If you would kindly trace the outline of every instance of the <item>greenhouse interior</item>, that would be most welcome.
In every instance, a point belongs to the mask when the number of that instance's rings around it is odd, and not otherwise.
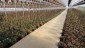
[[[0,0],[0,48],[85,48],[85,0]]]

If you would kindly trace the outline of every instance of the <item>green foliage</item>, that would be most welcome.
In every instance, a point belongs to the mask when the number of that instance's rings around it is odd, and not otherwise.
[[[84,48],[85,46],[85,14],[81,11],[74,9],[69,9],[68,12],[66,20],[64,26],[62,36],[60,39],[62,41],[59,43],[59,47],[66,48]]]
[[[30,11],[29,13],[29,11],[25,11],[25,12],[24,16],[25,15],[23,18],[22,13],[23,12],[17,12],[17,17],[15,12],[7,13],[7,17],[3,14],[4,15],[0,15],[0,48],[7,48],[11,46],[20,40],[33,31],[47,22],[58,15],[59,15],[59,13],[63,10],[51,10],[49,11],[40,11],[34,12]]]

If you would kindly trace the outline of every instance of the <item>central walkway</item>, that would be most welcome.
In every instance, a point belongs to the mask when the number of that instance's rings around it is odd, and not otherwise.
[[[59,38],[61,35],[64,23],[66,18],[67,10],[68,9],[65,10],[58,16],[53,19],[42,26],[27,36],[14,45],[9,48],[58,48],[58,45],[57,47],[59,40],[60,42]]]

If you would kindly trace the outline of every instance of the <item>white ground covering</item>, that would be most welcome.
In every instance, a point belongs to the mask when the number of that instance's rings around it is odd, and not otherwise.
[[[28,8],[0,8],[0,12],[3,11],[22,11],[25,10],[23,11],[34,10],[49,10],[60,9],[65,9],[65,7],[55,7],[53,8],[30,8],[32,9]]]

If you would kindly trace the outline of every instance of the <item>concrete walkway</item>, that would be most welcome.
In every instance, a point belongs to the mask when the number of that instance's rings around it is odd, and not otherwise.
[[[59,36],[60,38],[61,34],[65,20],[67,12],[67,9],[64,11],[58,16],[53,19],[42,26],[36,30],[32,33],[28,35],[24,38],[14,45],[9,48],[58,48],[58,46],[57,45],[60,40],[59,41]]]

